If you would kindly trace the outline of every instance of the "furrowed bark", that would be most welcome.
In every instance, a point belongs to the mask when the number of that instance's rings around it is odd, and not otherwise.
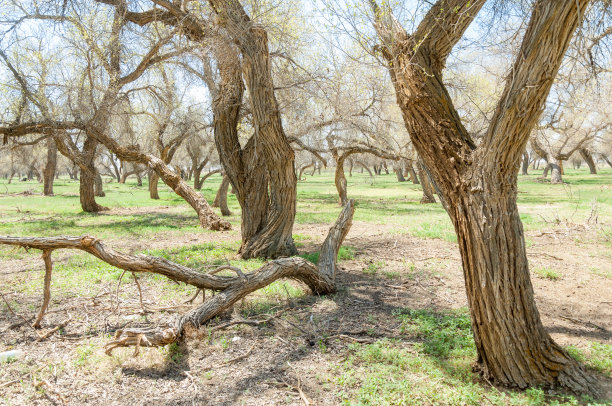
[[[580,365],[555,343],[544,329],[535,304],[527,261],[523,231],[516,205],[517,187],[517,169],[529,138],[574,32],[581,19],[589,1],[573,1],[539,0],[534,3],[533,10],[521,47],[485,137],[477,148],[462,124],[442,80],[442,68],[451,48],[462,36],[484,1],[439,0],[430,10],[414,34],[409,36],[387,10],[381,11],[372,0],[376,21],[375,26],[396,92],[397,100],[414,147],[423,160],[458,236],[474,336],[478,353],[478,366],[484,377],[508,386],[560,386],[577,392],[598,393],[594,380]]]
[[[43,193],[45,196],[49,196],[53,195],[53,183],[55,178],[57,165],[57,147],[54,139],[50,137],[46,140],[47,146],[47,159],[45,167],[43,171]]]

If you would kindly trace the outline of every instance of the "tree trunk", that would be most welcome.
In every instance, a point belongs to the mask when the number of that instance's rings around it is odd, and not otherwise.
[[[94,193],[96,197],[104,197],[105,193],[103,189],[103,181],[101,176],[99,172],[96,170],[95,178],[94,183]]]
[[[48,196],[53,195],[53,183],[55,178],[57,165],[57,147],[54,139],[50,137],[46,140],[47,146],[47,159],[45,167],[43,171],[43,195]]]
[[[420,182],[416,172],[413,167],[412,162],[411,162],[407,164],[410,177],[413,184],[420,184]]]
[[[354,161],[353,159],[349,159],[349,176],[352,177],[352,173],[354,165]]]
[[[302,180],[302,176],[305,170],[311,167],[314,167],[316,163],[312,162],[310,164],[306,164],[301,167],[299,171],[298,178],[297,176],[298,180]]]
[[[137,172],[136,170],[135,175],[137,179],[137,186],[138,186],[142,187],[143,185],[141,173],[138,170]]]
[[[339,198],[339,205],[344,206],[348,200],[347,193],[347,181],[344,172],[344,162],[345,158],[341,155],[337,160],[335,174],[335,185],[338,192]]]
[[[157,173],[153,171],[150,171],[149,182],[149,186],[148,186],[150,197],[151,199],[155,199],[156,200],[160,199],[158,192],[158,187],[159,177]]]
[[[425,204],[436,203],[434,195],[433,187],[431,183],[428,175],[425,170],[424,165],[419,161],[417,164],[419,171],[420,183],[422,187],[423,195],[420,201],[421,204]]]
[[[202,168],[195,165],[196,166],[192,166],[193,174],[194,189],[199,190],[197,191],[201,190],[202,184],[200,177]]]
[[[528,153],[526,151],[523,155],[522,166],[522,175],[528,175],[528,170],[529,162],[530,158]]]
[[[594,381],[577,362],[552,340],[544,329],[536,307],[528,267],[523,231],[516,203],[517,193],[517,168],[576,28],[589,2],[560,2],[556,0],[538,0],[534,2],[533,11],[522,42],[485,136],[477,146],[465,128],[444,84],[442,72],[449,55],[486,1],[439,0],[424,17],[414,33],[408,35],[394,19],[389,17],[372,2],[377,33],[382,42],[381,51],[387,62],[398,103],[414,147],[423,160],[456,230],[462,261],[474,337],[478,354],[478,366],[484,377],[508,386],[561,386],[576,391],[595,392]]]
[[[551,156],[549,165],[551,169],[551,184],[561,184],[563,183],[562,174],[562,170],[560,160],[559,160],[553,156]]]
[[[587,164],[589,168],[590,172],[590,174],[597,174],[597,167],[595,163],[592,155],[590,151],[586,148],[581,148],[579,151],[581,156]]]
[[[372,177],[374,176],[372,172],[366,164],[365,164],[361,161],[357,161],[357,164],[361,166],[362,170],[362,174],[364,168],[368,173],[370,177]]]
[[[403,175],[403,172],[401,166],[397,166],[393,169],[396,173],[398,182],[405,182],[406,180]]]
[[[611,167],[612,167],[612,162],[607,156],[602,154],[601,156],[607,164]]]
[[[98,212],[103,210],[107,210],[107,208],[97,204],[95,200],[95,185],[97,172],[94,163],[98,142],[94,139],[90,137],[86,137],[81,158],[83,162],[84,168],[80,170],[80,200],[83,211],[88,212]]]
[[[227,216],[232,215],[228,207],[227,201],[227,197],[229,184],[229,178],[225,175],[224,175],[221,183],[217,192],[213,205],[213,207],[219,207],[223,216]]]

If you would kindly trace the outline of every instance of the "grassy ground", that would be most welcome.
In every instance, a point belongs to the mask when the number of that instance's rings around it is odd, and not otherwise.
[[[71,252],[54,252],[53,298],[46,321],[47,330],[70,315],[70,324],[46,341],[35,343],[36,334],[25,325],[13,330],[6,327],[37,313],[42,281],[40,253],[0,247],[1,332],[0,351],[14,348],[23,349],[29,356],[0,367],[0,384],[18,380],[0,391],[1,404],[59,403],[75,404],[125,401],[140,393],[151,404],[179,402],[178,392],[194,401],[221,404],[301,404],[300,390],[318,404],[530,404],[606,404],[605,400],[551,394],[537,387],[524,392],[499,389],[479,380],[470,370],[475,354],[453,227],[440,205],[420,205],[420,186],[397,182],[393,174],[371,177],[358,173],[348,179],[349,196],[357,199],[356,221],[340,254],[340,292],[328,298],[314,298],[294,281],[278,281],[241,303],[229,317],[261,318],[277,314],[276,320],[256,328],[241,326],[213,333],[205,331],[182,346],[143,350],[143,356],[132,360],[128,350],[119,350],[111,357],[104,356],[101,347],[119,325],[159,323],[191,307],[183,303],[195,293],[192,288],[172,283],[157,275],[138,276],[144,299],[141,307],[135,279],[88,255]],[[534,175],[520,176],[518,202],[524,225],[538,304],[545,323],[554,336],[576,358],[592,369],[604,385],[609,385],[612,368],[611,306],[604,299],[612,290],[612,170],[605,169],[595,177],[582,170],[566,170],[565,185],[551,186]],[[244,261],[234,257],[240,243],[240,209],[233,195],[228,196],[233,230],[219,234],[197,228],[197,215],[178,197],[162,184],[158,201],[149,199],[146,187],[105,183],[106,197],[96,200],[112,210],[98,215],[80,212],[77,182],[61,179],[55,185],[55,197],[44,197],[39,183],[0,181],[0,235],[31,236],[94,235],[123,251],[161,256],[200,270],[227,262],[250,271],[264,264],[261,260]],[[298,183],[298,203],[294,239],[303,256],[316,262],[316,250],[339,210],[331,172]],[[168,385],[168,394],[156,401],[150,397],[151,383]],[[202,192],[211,202],[221,177],[208,179]],[[78,393],[76,382],[85,381],[91,390]],[[230,361],[247,353],[243,361]]]

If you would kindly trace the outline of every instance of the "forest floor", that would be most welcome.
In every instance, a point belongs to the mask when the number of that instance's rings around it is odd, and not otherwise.
[[[460,259],[453,227],[439,204],[420,206],[420,186],[397,182],[393,174],[371,178],[358,172],[349,178],[348,195],[357,201],[354,223],[339,254],[338,293],[327,296],[313,296],[296,281],[279,281],[253,294],[207,326],[191,332],[184,342],[164,348],[143,348],[135,358],[132,349],[116,349],[111,356],[104,355],[104,345],[120,327],[164,323],[202,302],[201,295],[189,305],[196,289],[173,283],[158,275],[138,275],[142,299],[133,276],[77,251],[55,251],[51,305],[39,331],[29,327],[41,304],[44,269],[39,252],[0,248],[0,352],[18,348],[25,355],[9,363],[0,364],[0,405],[94,404],[111,405],[201,405],[325,405],[348,404],[480,405],[607,404],[612,401],[612,170],[589,176],[584,170],[568,171],[565,185],[549,185],[533,175],[520,177],[519,200],[537,305],[544,324],[554,339],[593,372],[604,390],[600,399],[564,395],[534,388],[522,392],[495,387],[471,373],[475,356]],[[0,235],[31,236],[94,235],[118,251],[156,255],[199,269],[228,262],[249,271],[262,266],[263,260],[238,260],[235,255],[240,243],[240,211],[233,195],[229,197],[233,231],[213,232],[197,228],[197,217],[182,200],[160,186],[161,201],[149,200],[146,185],[105,183],[107,197],[97,199],[111,210],[95,216],[80,212],[77,182],[62,179],[55,185],[56,197],[42,197],[42,186],[34,182],[0,183]],[[294,239],[302,256],[312,259],[339,211],[331,172],[300,181]],[[215,176],[206,182],[203,192],[210,202],[221,179]],[[267,319],[258,325],[239,324],[219,329],[224,322]],[[67,320],[67,325],[42,341],[37,338]]]

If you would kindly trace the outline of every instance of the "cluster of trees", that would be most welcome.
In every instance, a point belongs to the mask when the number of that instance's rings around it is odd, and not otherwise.
[[[544,330],[535,305],[516,200],[517,174],[543,159],[553,182],[561,182],[562,162],[581,157],[595,174],[598,160],[610,163],[611,138],[609,93],[599,91],[611,82],[606,51],[610,10],[607,2],[543,0],[485,4],[484,0],[443,0],[405,5],[371,0],[360,2],[324,0],[316,23],[327,28],[327,35],[317,32],[309,18],[316,18],[297,1],[180,0],[31,2],[12,0],[0,8],[2,35],[0,39],[2,109],[0,115],[5,175],[40,176],[49,195],[55,175],[62,170],[79,179],[81,207],[90,213],[105,210],[94,199],[103,193],[102,173],[123,182],[127,176],[147,177],[151,199],[157,199],[159,178],[194,208],[203,227],[222,231],[230,226],[197,191],[210,174],[223,173],[218,201],[222,202],[230,184],[241,207],[241,257],[283,258],[298,253],[291,235],[296,211],[296,185],[306,171],[335,165],[335,181],[343,211],[325,252],[335,252],[351,224],[352,204],[347,195],[345,167],[396,173],[399,182],[408,178],[423,186],[423,203],[432,202],[436,193],[455,226],[462,258],[479,364],[483,375],[507,386],[558,385],[581,391],[593,390],[593,380]],[[200,325],[243,296],[279,277],[288,276],[303,280],[319,294],[334,290],[335,255],[318,267],[278,258],[248,278],[238,270],[236,278],[184,275],[164,262],[120,262],[94,240],[49,241],[12,239],[6,241],[45,250],[76,247],[131,271],[158,272],[195,286],[226,292],[185,317],[168,333],[128,332],[112,345],[139,345],[144,333],[150,345],[162,345],[179,338],[185,323]]]

